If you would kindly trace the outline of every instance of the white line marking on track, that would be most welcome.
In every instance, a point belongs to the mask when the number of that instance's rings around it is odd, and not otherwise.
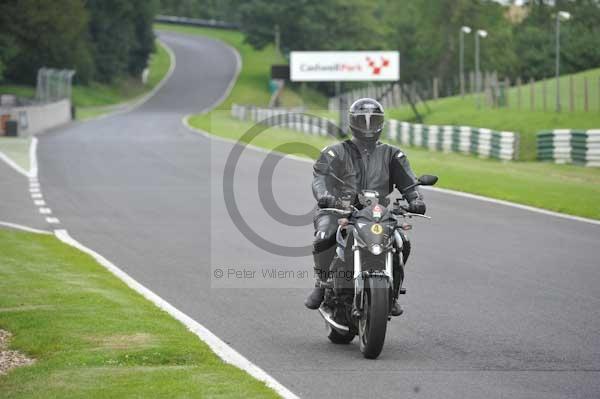
[[[37,182],[38,173],[37,150],[38,145],[38,141],[37,137],[32,137],[32,138],[29,150],[30,165],[30,169],[28,175],[30,179],[34,178]]]
[[[40,207],[39,210],[40,213],[43,214],[47,215],[52,213],[52,212],[50,208]]]
[[[37,188],[30,188],[29,191],[31,193],[39,193],[40,191],[39,187]]]
[[[421,187],[424,189],[434,191],[445,194],[457,196],[474,200],[482,201],[537,213],[569,220],[587,223],[596,225],[600,225],[600,220],[593,219],[572,215],[552,211],[527,205],[516,203],[509,201],[496,199],[479,195],[467,193],[449,189],[432,187]],[[234,144],[245,145],[246,148],[263,153],[272,153],[280,155],[287,158],[302,162],[314,164],[314,160],[293,155],[269,150],[249,144],[245,144],[241,143],[236,140],[216,136],[190,125],[189,118],[193,115],[188,115],[183,118],[182,122],[187,128],[200,134],[212,140],[222,141]]]
[[[4,161],[5,163],[17,172],[27,177],[28,176],[28,172],[23,169],[22,167],[17,164],[10,158],[6,155],[4,153],[0,152],[0,160]]]
[[[0,221],[0,226],[3,226],[15,229],[22,230],[28,232],[43,234],[52,234],[52,232],[47,231],[34,228],[10,222]]]
[[[34,204],[37,206],[45,206],[46,204],[44,200],[34,200]]]
[[[561,213],[526,205],[516,203],[509,201],[491,198],[474,194],[457,191],[449,189],[432,187],[423,187],[424,189],[471,199],[493,203],[498,205],[502,205],[520,209],[555,217],[576,221],[588,223],[596,225],[600,225],[600,220],[591,219],[583,217]]]
[[[137,292],[161,309],[166,312],[186,326],[189,330],[195,334],[211,348],[222,360],[243,370],[255,378],[263,382],[284,398],[289,399],[297,399],[298,397],[259,367],[254,364],[219,338],[209,330],[199,323],[138,282],[122,270],[101,255],[72,238],[66,230],[61,229],[57,229],[54,234],[58,239],[88,254],[122,281],[129,287]]]
[[[243,356],[203,326],[139,283],[98,253],[84,246],[71,237],[66,230],[56,229],[55,234],[58,239],[90,255],[97,261],[130,287],[183,324],[211,348],[222,360],[243,370],[258,380],[262,381],[285,399],[298,399],[298,397],[259,367]],[[140,106],[148,100],[163,86],[175,70],[175,56],[171,49],[163,42],[171,59],[171,66],[167,74],[159,84],[146,96],[131,106],[111,114],[104,115],[96,119],[131,111]],[[21,169],[22,174],[29,177],[31,182],[37,182],[38,168],[36,153],[37,149],[37,139],[33,138],[30,148],[30,159],[31,171],[27,173]],[[228,96],[234,85],[241,69],[241,59],[236,50],[228,46],[236,56],[237,64],[237,70],[226,91],[212,107],[223,101]],[[32,198],[38,198],[35,205],[45,205],[41,193],[32,193]],[[16,227],[29,231],[50,234],[49,232],[20,226]],[[49,217],[45,220],[52,224],[60,223],[59,218]]]

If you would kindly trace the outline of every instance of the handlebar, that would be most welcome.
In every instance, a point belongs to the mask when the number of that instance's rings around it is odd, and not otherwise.
[[[344,215],[351,214],[352,212],[352,210],[346,210],[335,208],[319,208],[319,210],[324,211],[330,211],[336,213],[338,213]]]
[[[413,217],[419,217],[427,219],[431,219],[431,217],[422,214],[418,214],[410,212],[409,212],[407,207],[401,205],[397,205],[397,208],[392,211],[393,214],[399,216],[412,218]]]

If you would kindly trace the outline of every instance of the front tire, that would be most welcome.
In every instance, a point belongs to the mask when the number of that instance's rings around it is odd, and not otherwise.
[[[389,284],[387,279],[380,277],[371,277],[367,279],[365,286],[365,297],[363,314],[359,322],[359,327],[360,349],[364,357],[370,359],[374,359],[378,357],[382,350],[384,344],[387,326],[389,310]]]

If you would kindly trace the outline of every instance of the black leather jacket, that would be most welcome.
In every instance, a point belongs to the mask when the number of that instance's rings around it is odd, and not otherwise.
[[[409,202],[423,197],[416,187],[404,192],[404,188],[416,182],[416,178],[404,153],[397,147],[378,142],[369,154],[365,152],[363,157],[357,145],[350,140],[347,140],[324,148],[313,167],[313,180],[312,187],[314,196],[317,201],[323,196],[328,194],[339,198],[343,192],[352,192],[356,193],[366,189],[378,191],[381,199],[385,202],[384,198],[393,191],[394,186],[403,194],[405,199]],[[343,181],[343,184],[330,174],[332,173]]]

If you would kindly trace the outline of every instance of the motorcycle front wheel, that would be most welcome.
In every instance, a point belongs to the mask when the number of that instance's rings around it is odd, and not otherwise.
[[[389,284],[386,278],[369,277],[366,282],[363,313],[359,323],[360,350],[365,358],[374,359],[378,357],[382,350],[384,344],[387,326],[389,310]]]

